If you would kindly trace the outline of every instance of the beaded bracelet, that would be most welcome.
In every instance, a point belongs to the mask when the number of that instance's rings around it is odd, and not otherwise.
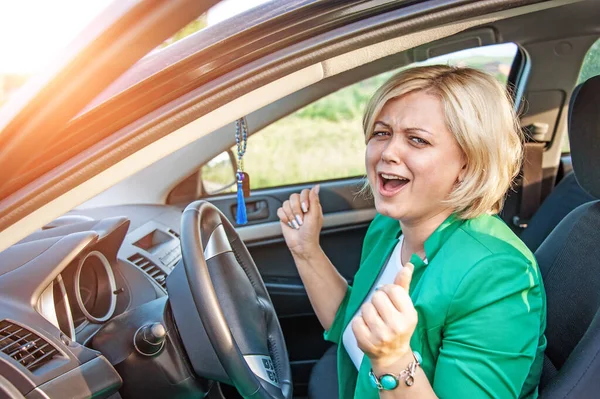
[[[399,382],[402,378],[406,386],[411,387],[414,383],[414,379],[417,368],[420,366],[422,360],[421,355],[417,352],[413,352],[414,360],[410,362],[406,369],[402,370],[399,374],[396,375],[389,373],[384,374],[379,377],[375,375],[372,369],[370,370],[369,375],[370,382],[372,386],[380,391],[383,390],[391,390],[395,389],[399,386]]]

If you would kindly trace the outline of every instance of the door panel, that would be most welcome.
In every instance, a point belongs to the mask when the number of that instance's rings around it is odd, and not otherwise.
[[[375,210],[371,199],[357,195],[362,183],[362,179],[349,179],[342,181],[321,183],[320,199],[324,214],[324,221],[321,236],[321,246],[342,275],[350,281],[358,268],[363,239],[369,224],[375,215]],[[246,202],[250,204],[260,204],[261,210],[269,215],[261,220],[250,221],[247,225],[235,228],[248,247],[257,265],[266,284],[276,287],[280,292],[283,287],[296,295],[302,284],[291,255],[282,236],[281,227],[276,214],[277,210],[290,195],[310,186],[303,185],[276,189],[262,190],[251,195]],[[237,204],[235,194],[209,199],[217,207],[234,223]],[[313,311],[303,307],[291,309],[286,305],[275,303],[283,313],[279,316],[287,316],[306,313]]]
[[[300,192],[304,189],[309,189],[314,185],[305,184],[257,190],[253,191],[250,197],[245,199],[247,207],[251,212],[266,205],[268,210],[268,216],[259,220],[249,220],[247,225],[242,226],[235,224],[235,218],[237,207],[237,200],[236,195],[232,194],[206,198],[223,212],[235,226],[238,232],[242,232],[250,226],[263,224],[269,222],[278,222],[277,209],[291,194]],[[364,181],[361,177],[318,183],[322,186],[319,196],[325,216],[339,212],[350,211],[373,208],[373,200],[360,193]],[[344,225],[343,220],[335,225]]]
[[[323,329],[315,315],[290,253],[282,236],[280,224],[276,215],[277,209],[290,195],[312,186],[302,185],[255,191],[247,200],[248,204],[261,203],[263,213],[266,206],[268,216],[260,220],[249,221],[248,225],[235,228],[246,244],[265,282],[278,315],[286,340],[293,373],[295,395],[306,395],[310,371],[316,362],[330,345],[322,338]],[[362,184],[362,179],[356,178],[322,183],[319,197],[324,213],[324,224],[320,239],[321,246],[329,258],[347,280],[351,282],[359,266],[363,240],[370,222],[376,214],[372,200],[357,194]],[[236,208],[236,199],[235,194],[221,197],[208,199],[216,206],[234,223]]]
[[[290,253],[283,238],[275,240],[270,240],[266,242],[255,242],[248,245],[249,250],[258,267],[270,293],[279,317],[299,316],[313,313],[312,309]],[[350,283],[359,266],[362,242],[368,226],[368,222],[345,227],[325,230],[321,235],[321,246],[329,258],[342,274]]]

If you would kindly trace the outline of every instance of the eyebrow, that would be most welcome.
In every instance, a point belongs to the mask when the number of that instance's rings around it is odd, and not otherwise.
[[[433,134],[429,131],[425,129],[417,127],[410,127],[403,130],[410,132],[411,131],[418,131],[432,136]],[[390,130],[393,131],[393,128],[388,124],[384,122],[380,121],[375,121],[375,124],[373,125],[381,125]]]
[[[429,131],[425,129],[416,127],[408,127],[410,128],[406,128],[405,131],[418,131],[432,136],[433,134]]]
[[[381,121],[375,121],[374,125],[378,125],[378,124],[382,125],[387,128],[391,130],[393,130],[391,126],[386,123],[385,123]]]

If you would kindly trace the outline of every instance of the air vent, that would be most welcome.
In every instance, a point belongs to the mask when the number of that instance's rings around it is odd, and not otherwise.
[[[180,234],[175,231],[172,229],[168,229],[168,232],[174,236],[178,238],[180,238]]]
[[[0,351],[9,356],[31,371],[33,371],[52,360],[52,359],[60,353],[48,342],[34,333],[25,328],[5,320],[0,321]]]
[[[167,274],[155,264],[150,260],[144,256],[140,254],[134,254],[127,259],[137,266],[159,284],[163,288],[166,290],[166,282]]]

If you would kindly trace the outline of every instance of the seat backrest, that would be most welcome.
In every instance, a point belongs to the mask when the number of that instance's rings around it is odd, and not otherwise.
[[[548,344],[545,354],[544,370],[541,385],[543,391],[559,375],[569,374],[566,364],[571,361],[577,366],[590,365],[591,359],[583,361],[582,357],[596,354],[600,349],[600,330],[587,337],[589,342],[582,341],[598,312],[600,305],[600,201],[595,201],[578,207],[565,218],[542,244],[536,253],[545,286],[547,301],[547,321],[546,336]],[[600,396],[600,362],[594,376]],[[573,378],[567,378],[572,385],[582,377],[571,373]],[[582,353],[576,354],[573,350],[581,344]]]
[[[575,174],[571,172],[564,177],[545,200],[529,222],[527,227],[520,236],[521,240],[525,243],[532,252],[535,252],[542,243],[559,223],[563,219],[572,211],[579,206],[596,199],[580,187],[576,179]]]
[[[600,397],[600,205],[600,201],[593,201],[580,206],[571,212],[560,222],[535,253],[542,275],[547,297],[547,324],[546,335],[548,342],[540,391],[542,398],[577,398]],[[600,76],[587,81],[581,88],[574,103],[569,134],[575,175],[582,188],[595,198],[600,198],[600,167],[596,160],[600,152],[600,115]]]
[[[528,227],[521,233],[520,238],[528,247],[534,253],[540,245],[564,217],[578,206],[596,199],[584,190],[577,181],[574,173],[569,173],[561,180],[544,201],[528,223]],[[572,123],[572,117],[575,101],[580,90],[583,84],[576,86],[571,95],[568,113],[568,130],[570,133],[573,128]]]

